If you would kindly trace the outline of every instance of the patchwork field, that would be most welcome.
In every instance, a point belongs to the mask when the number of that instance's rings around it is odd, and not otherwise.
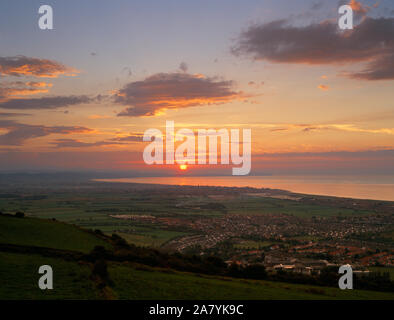
[[[264,196],[246,192],[242,193],[229,190],[223,194],[215,189],[198,192],[186,191],[177,192],[177,189],[163,191],[159,189],[152,193],[149,186],[130,184],[122,184],[91,182],[82,184],[72,183],[72,187],[44,186],[37,188],[22,187],[18,186],[11,192],[12,188],[0,189],[0,211],[6,213],[24,212],[28,216],[50,219],[54,218],[60,221],[90,229],[99,229],[105,233],[110,234],[115,233],[120,234],[131,243],[144,246],[154,246],[158,247],[179,236],[190,234],[190,230],[173,227],[169,229],[156,224],[114,218],[110,215],[149,215],[155,217],[174,217],[180,219],[220,217],[230,214],[248,215],[287,214],[300,217],[323,216],[347,216],[368,214],[373,212],[363,207],[354,207],[335,205],[331,202],[323,201],[304,201],[301,196],[294,196],[282,194],[278,191],[266,192]]]

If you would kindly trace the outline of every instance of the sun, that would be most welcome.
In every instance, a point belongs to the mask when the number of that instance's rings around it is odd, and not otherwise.
[[[183,164],[179,166],[180,170],[186,170],[187,169],[187,165],[185,164]]]

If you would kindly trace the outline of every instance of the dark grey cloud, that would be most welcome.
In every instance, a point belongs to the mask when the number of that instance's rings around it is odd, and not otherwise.
[[[0,145],[14,146],[18,146],[23,145],[24,142],[29,139],[46,136],[52,134],[61,134],[84,133],[93,131],[89,128],[77,126],[54,126],[32,125],[19,123],[12,120],[0,120],[0,129],[4,129],[8,131],[0,136]]]
[[[130,67],[125,67],[122,69],[122,73],[126,73],[126,74],[128,77],[132,76],[132,71]]]
[[[72,68],[66,66],[56,61],[51,60],[28,57],[22,55],[18,55],[18,56],[0,57],[0,75],[13,76],[31,76],[40,77],[55,78],[61,75],[75,75],[78,71]]]
[[[357,79],[370,80],[390,80],[394,79],[394,52],[383,55],[372,62],[362,71],[348,74],[349,77]]]
[[[323,0],[319,0],[321,1],[314,2],[311,7],[311,10],[319,10],[324,6],[324,2]]]
[[[21,116],[29,116],[32,114],[22,113],[14,113],[0,112],[0,118],[9,118]]]
[[[104,141],[92,142],[93,143],[88,142],[84,142],[74,139],[57,139],[54,141],[50,143],[53,144],[55,148],[81,148],[100,146],[111,145],[118,144],[115,142],[108,141]]]
[[[347,73],[349,77],[369,80],[394,79],[394,69],[392,61],[394,46],[394,18],[366,18],[352,30],[344,31],[339,30],[336,23],[330,22],[309,25],[301,27],[290,25],[287,20],[279,20],[263,24],[252,26],[242,33],[232,51],[236,55],[243,55],[250,56],[256,60],[263,60],[278,63],[330,64],[347,64],[359,62],[366,62],[365,69],[355,73]]]
[[[9,109],[19,110],[32,109],[53,109],[71,106],[81,104],[86,104],[102,100],[102,96],[92,97],[94,98],[84,95],[79,96],[55,96],[51,97],[31,98],[25,99],[21,98],[0,102],[0,108]]]
[[[153,116],[167,109],[177,109],[203,105],[220,104],[233,101],[242,97],[242,92],[236,92],[232,90],[233,82],[207,77],[200,75],[193,75],[185,73],[159,73],[151,76],[141,81],[131,82],[126,85],[115,93],[114,97],[114,102],[129,107],[117,115],[120,116],[129,116],[133,117],[144,116]]]
[[[122,137],[118,137],[110,139],[111,141],[126,142],[141,142],[143,138],[143,134],[137,133],[133,134],[131,134],[127,136]]]
[[[93,142],[85,142],[74,139],[57,139],[51,143],[56,148],[84,148],[101,146],[114,145],[123,145],[128,144],[131,142],[142,142],[143,134],[132,134],[122,137],[118,137],[106,140]]]
[[[188,66],[185,62],[181,62],[179,68],[182,72],[187,72],[188,70]]]

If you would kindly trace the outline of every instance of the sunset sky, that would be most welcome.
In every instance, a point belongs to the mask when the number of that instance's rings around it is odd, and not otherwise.
[[[394,2],[390,0],[334,1],[304,0],[216,1],[92,1],[19,1],[3,0],[0,4],[0,171],[36,169],[41,170],[115,170],[156,172],[142,162],[142,152],[147,143],[141,141],[145,129],[156,128],[165,131],[165,120],[174,120],[176,128],[194,129],[252,128],[252,174],[267,173],[394,173]],[[355,27],[351,32],[338,30],[338,6],[347,3],[353,7]],[[40,30],[38,26],[38,7],[44,3],[52,6],[54,11],[54,30]],[[221,173],[220,169],[194,166],[190,170],[196,174]],[[167,166],[159,169],[170,173],[177,170]]]

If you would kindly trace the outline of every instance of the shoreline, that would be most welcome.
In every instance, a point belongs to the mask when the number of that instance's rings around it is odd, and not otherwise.
[[[176,183],[168,179],[179,179],[179,177],[136,177],[134,178],[125,178],[103,179],[91,179],[91,181],[100,182],[130,184],[138,184],[162,186],[194,187],[206,187],[245,189],[252,189],[258,191],[272,192],[272,195],[265,195],[268,197],[280,194],[286,194],[298,197],[310,197],[312,196],[317,197],[336,198],[351,199],[369,201],[375,201],[394,202],[394,196],[390,199],[381,199],[365,197],[351,196],[311,192],[300,192],[288,189],[269,186],[243,185],[232,185],[210,184],[211,183],[203,184],[196,184],[184,182],[182,183]],[[392,187],[394,185],[388,184],[368,184],[369,187],[374,186],[387,186]],[[204,178],[205,180],[210,177],[181,177],[181,179],[200,178]],[[154,180],[160,180],[158,181],[152,181]]]

